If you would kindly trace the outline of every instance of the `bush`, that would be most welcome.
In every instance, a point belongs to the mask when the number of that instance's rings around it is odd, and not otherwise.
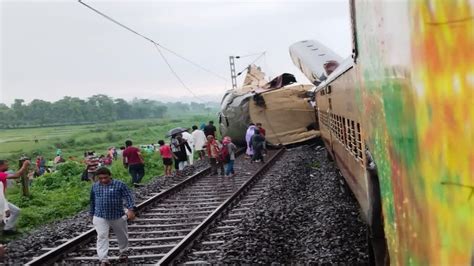
[[[65,144],[70,147],[74,146],[76,143],[76,142],[75,138],[69,138],[65,140]]]

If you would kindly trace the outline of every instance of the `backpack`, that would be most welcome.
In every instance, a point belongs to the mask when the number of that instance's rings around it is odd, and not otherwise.
[[[223,146],[220,150],[219,157],[219,161],[221,162],[228,163],[230,160],[230,155],[228,147],[228,145],[223,145]]]

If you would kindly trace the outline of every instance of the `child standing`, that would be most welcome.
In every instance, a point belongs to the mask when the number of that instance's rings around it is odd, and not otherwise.
[[[160,146],[159,151],[161,155],[163,160],[163,164],[165,167],[165,176],[171,176],[171,170],[173,162],[172,159],[172,154],[170,146],[165,144],[163,140],[159,140],[158,142]]]

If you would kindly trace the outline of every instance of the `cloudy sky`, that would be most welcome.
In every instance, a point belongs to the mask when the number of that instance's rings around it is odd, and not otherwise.
[[[11,104],[15,98],[25,99],[28,103],[34,98],[54,101],[66,96],[86,97],[100,93],[127,99],[136,97],[168,101],[184,99],[190,95],[172,74],[152,44],[114,24],[74,0],[54,1],[42,1],[0,0],[0,45],[1,57],[0,80],[0,103]],[[287,48],[295,42],[307,39],[317,39],[344,57],[350,55],[350,31],[348,1],[219,1],[110,1],[82,0],[88,4],[148,37],[227,79],[226,81],[210,74],[165,51],[165,55],[176,72],[193,92],[201,98],[216,100],[220,98],[224,91],[231,87],[228,56],[233,55],[246,55],[266,51],[266,56],[256,61],[271,78],[283,72],[295,73],[298,81],[307,82],[306,78],[293,66]],[[236,61],[237,72],[243,69],[258,56],[249,56]]]

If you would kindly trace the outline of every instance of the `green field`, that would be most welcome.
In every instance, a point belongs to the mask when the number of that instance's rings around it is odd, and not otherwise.
[[[118,121],[113,123],[89,125],[53,127],[4,130],[0,131],[0,156],[11,161],[11,169],[16,167],[16,161],[21,153],[29,156],[34,159],[36,155],[43,155],[48,161],[54,157],[57,148],[61,148],[63,155],[67,162],[61,165],[56,172],[39,177],[34,179],[30,188],[30,197],[22,197],[19,185],[9,187],[6,194],[9,201],[21,208],[21,213],[17,228],[20,233],[25,233],[44,224],[73,215],[87,207],[89,203],[90,182],[80,181],[80,176],[85,167],[82,162],[84,150],[94,150],[98,155],[106,153],[108,147],[113,146],[119,147],[124,145],[124,140],[131,139],[135,145],[156,143],[160,138],[169,141],[165,136],[167,131],[175,127],[190,127],[194,124],[198,125],[213,118],[205,115],[201,116],[197,115],[192,117],[170,119],[136,120]],[[147,182],[157,176],[162,175],[163,168],[160,156],[156,153],[150,154],[144,153],[146,174],[142,182]],[[111,168],[113,177],[121,180],[130,185],[131,181],[127,171],[120,161],[114,161]],[[0,237],[4,241],[19,237],[19,234],[12,237]],[[67,160],[73,156],[76,160]],[[34,142],[35,135],[39,142]]]
[[[135,145],[156,143],[158,139],[164,138],[167,131],[174,127],[190,127],[195,124],[199,126],[203,122],[205,122],[212,118],[203,115],[177,119],[124,120],[111,123],[88,125],[50,127],[40,128],[12,129],[0,130],[0,158],[15,159],[19,157],[23,153],[31,157],[38,155],[42,155],[48,160],[52,159],[55,155],[56,148],[61,148],[64,158],[68,158],[69,156],[78,157],[82,156],[85,150],[94,150],[98,155],[106,153],[108,147],[113,146],[119,147],[124,145],[125,139],[131,139]],[[35,144],[35,138],[39,141]]]

